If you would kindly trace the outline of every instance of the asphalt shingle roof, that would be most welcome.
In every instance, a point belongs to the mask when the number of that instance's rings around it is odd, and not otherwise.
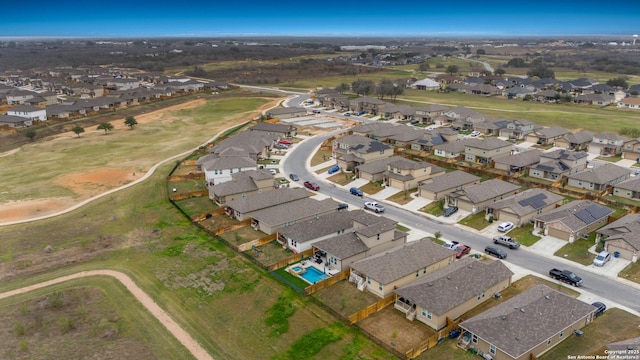
[[[611,181],[619,178],[625,176],[630,176],[629,170],[626,168],[624,168],[610,163],[606,163],[600,166],[586,169],[582,171],[568,176],[569,179],[573,179],[592,183],[597,184],[605,184]]]
[[[324,214],[333,210],[337,211],[338,204],[335,200],[328,198],[320,200],[309,198],[300,199],[281,204],[275,205],[255,212],[250,216],[259,222],[267,224],[272,227],[282,225],[286,223],[294,223],[301,219],[305,219],[311,216],[318,216]],[[273,190],[266,193],[275,192]]]
[[[516,194],[507,198],[496,202],[488,206],[489,208],[496,209],[511,209],[516,215],[523,216],[537,212],[537,210],[547,206],[551,204],[556,203],[564,199],[563,196],[553,193],[543,189],[537,189],[535,188],[526,190],[521,193]]]
[[[526,151],[522,152],[513,155],[495,159],[495,162],[512,166],[517,166],[521,167],[524,166],[529,166],[538,163],[540,159],[542,152],[536,149]]]
[[[227,203],[226,206],[243,214],[281,204],[300,199],[309,197],[310,193],[306,189],[302,188],[293,189],[287,188],[283,188],[252,195],[247,197],[233,200]]]
[[[285,227],[279,231],[280,234],[299,243],[304,243],[331,234],[336,234],[341,231],[352,229],[354,225],[353,214],[359,212],[363,212],[364,210],[336,212],[323,215],[316,218]]]
[[[545,223],[560,222],[573,231],[577,231],[600,219],[605,216],[609,216],[614,211],[607,207],[594,203],[588,200],[575,200],[551,211],[534,218]],[[581,219],[578,215],[582,209],[598,215],[602,214],[602,216],[598,216],[593,219],[589,219],[589,221],[585,221],[586,217]]]
[[[497,179],[492,179],[478,184],[469,186],[465,188],[449,194],[451,196],[458,197],[458,198],[466,196],[472,203],[477,204],[492,198],[503,195],[516,190],[519,189],[519,186]]]
[[[436,193],[445,190],[454,188],[480,180],[480,177],[476,176],[460,170],[456,170],[445,174],[434,177],[425,181],[421,183],[420,187],[425,190]]]

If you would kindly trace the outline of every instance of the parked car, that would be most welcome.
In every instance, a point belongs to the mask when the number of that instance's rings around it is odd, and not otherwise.
[[[480,135],[481,134],[480,131],[472,131],[470,135],[473,137],[476,137]]]
[[[284,140],[280,140],[279,143],[285,145],[289,146],[293,144],[293,142],[289,140],[283,139]]]
[[[340,169],[341,168],[337,165],[335,165],[331,167],[328,171],[329,174],[333,174],[339,171]]]
[[[431,131],[436,129],[438,127],[431,125],[433,126],[428,126],[426,129],[427,131]]]
[[[375,212],[378,213],[384,212],[385,209],[384,206],[376,202],[365,202],[364,205],[364,209],[366,210],[370,210]]]
[[[594,316],[596,317],[602,314],[606,309],[607,308],[605,304],[601,302],[595,302],[591,304],[593,305],[592,306],[596,307],[596,311],[594,312]]]
[[[348,206],[350,206],[346,203],[339,203],[338,206],[338,210],[344,210],[348,209]]]
[[[275,169],[269,169],[269,171],[272,175],[276,175],[277,174],[277,170]]]
[[[581,286],[583,281],[581,278],[574,273],[568,270],[560,270],[556,268],[552,268],[549,272],[549,276],[554,279],[570,284],[577,287]]]
[[[452,206],[451,206],[446,209],[445,209],[443,213],[444,217],[448,217],[452,215],[458,211],[458,207]]]
[[[595,258],[593,262],[594,265],[597,266],[604,266],[606,262],[608,262],[611,258],[611,254],[607,251],[601,251]]]
[[[288,149],[289,147],[290,146],[280,143],[278,143],[274,145],[275,148],[280,149]]]
[[[320,114],[322,112],[319,110],[313,110],[312,113],[316,114]]]
[[[455,249],[459,246],[459,242],[457,241],[453,241],[449,242],[445,242],[442,246],[448,249],[454,250]]]
[[[471,247],[468,247],[470,246],[460,244],[454,249],[456,252],[456,258],[459,259],[463,256],[470,253]]]
[[[410,122],[411,125],[415,125],[419,123],[420,121],[416,119],[412,120]]]
[[[361,111],[357,113],[356,116],[361,116],[365,114],[365,112],[363,111]]]
[[[299,176],[297,174],[293,173],[292,172],[289,176],[289,178],[293,181],[299,181]]]
[[[305,187],[311,190],[317,191],[319,190],[319,186],[317,183],[309,181],[305,181],[304,184]]]
[[[352,114],[348,112],[347,112],[342,115],[346,116],[350,116]]]
[[[510,230],[514,227],[514,224],[511,222],[504,222],[500,224],[499,225],[497,229],[497,230],[501,232],[506,232]]]
[[[486,254],[497,257],[497,258],[502,259],[506,259],[507,257],[507,253],[503,250],[494,246],[486,246],[484,250]]]
[[[497,244],[506,246],[510,248],[511,249],[516,249],[520,247],[520,243],[513,238],[508,236],[497,236],[493,238],[494,245],[495,244]]]
[[[362,190],[356,187],[352,187],[350,188],[350,192],[353,196],[354,195],[362,197],[363,195],[363,194]]]

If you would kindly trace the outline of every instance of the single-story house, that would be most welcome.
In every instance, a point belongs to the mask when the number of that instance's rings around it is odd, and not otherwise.
[[[466,147],[466,140],[458,140],[458,141],[446,142],[442,144],[437,145],[433,147],[434,153],[435,155],[447,158],[456,158],[463,155],[465,151]]]
[[[584,151],[588,150],[590,144],[593,139],[593,133],[589,131],[579,131],[579,132],[568,134],[563,136],[562,138],[556,139],[555,146],[568,150],[579,151]]]
[[[634,262],[637,262],[640,251],[640,214],[628,214],[623,217],[597,230],[596,244],[604,239],[604,245],[605,249],[615,256],[616,254],[621,258]]]
[[[614,213],[612,209],[595,203],[589,200],[575,200],[560,207],[538,216],[534,217],[534,229],[542,229],[545,235],[572,242],[608,223],[609,214]]]
[[[640,97],[629,97],[622,99],[617,105],[618,108],[635,109],[640,109]]]
[[[277,118],[284,119],[298,117],[307,115],[307,109],[302,107],[278,107],[265,111],[266,118]]]
[[[455,261],[455,251],[446,248],[428,239],[416,240],[358,261],[351,264],[350,281],[356,283],[359,290],[366,290],[384,299],[392,294],[394,290],[411,283],[425,276],[450,265]]]
[[[538,357],[594,320],[595,307],[542,284],[533,287],[459,324],[463,331],[459,342],[465,348],[472,347],[496,360],[510,359],[517,360],[527,360]]]
[[[440,84],[440,83],[436,81],[429,78],[426,78],[421,80],[417,81],[412,84],[411,83],[411,87],[416,89],[419,90],[439,90],[441,85]]]
[[[244,171],[257,170],[258,166],[257,161],[249,157],[239,156],[217,156],[214,154],[209,154],[199,158],[196,162],[197,168],[205,173],[205,182],[208,187],[226,182],[232,180],[233,174]]]
[[[548,212],[562,205],[564,201],[564,197],[546,190],[537,188],[532,188],[488,205],[486,209],[486,214],[501,222],[508,221],[512,222],[516,226],[522,226],[528,224],[536,215]]]
[[[630,175],[630,170],[610,163],[606,163],[592,168],[588,168],[580,172],[574,174],[568,175],[568,185],[588,190],[602,191],[625,180],[629,179]]]
[[[280,229],[284,227],[324,215],[329,213],[338,211],[338,202],[330,198],[326,198],[322,200],[318,200],[310,198],[303,198],[301,199],[276,205],[256,211],[251,214],[252,222],[252,227],[269,235],[275,233]],[[275,190],[266,193],[276,192]]]
[[[522,172],[529,167],[533,166],[539,163],[541,156],[542,152],[536,149],[532,149],[522,152],[516,153],[510,156],[498,158],[494,160],[494,166],[496,169],[505,171],[509,175],[516,173]]]
[[[275,189],[273,175],[266,169],[248,170],[231,174],[231,181],[222,182],[208,187],[209,193],[209,198],[213,200],[218,204],[223,205],[227,202],[239,198],[250,196],[258,193]]]
[[[436,330],[442,329],[447,323],[447,318],[455,320],[467,312],[510,286],[513,273],[500,261],[479,261],[470,257],[466,257],[438,271],[428,274],[416,281],[395,291],[396,297],[394,308],[406,314],[407,319],[412,321],[416,319],[421,322]]]
[[[456,206],[461,209],[473,213],[484,210],[490,204],[515,194],[519,190],[519,186],[497,179],[491,179],[476,185],[471,185],[449,193],[445,197],[447,206]]]
[[[614,186],[614,195],[631,199],[640,200],[640,176],[637,176],[621,182],[615,185]]]
[[[362,226],[357,220],[364,216],[364,210],[357,210],[355,211],[345,211],[333,212],[304,221],[300,221],[278,230],[278,238],[277,240],[295,253],[299,253],[311,249],[314,243],[334,236],[353,231],[357,227]]]
[[[0,126],[7,126],[12,128],[27,127],[33,125],[33,120],[28,118],[17,116],[12,115],[0,114]]]
[[[418,190],[419,196],[432,200],[438,200],[443,197],[448,193],[470,186],[480,184],[481,178],[479,177],[460,170],[456,170],[426,180],[420,183]]]
[[[225,212],[230,216],[240,221],[250,219],[255,212],[278,205],[310,197],[310,192],[303,188],[282,188],[260,193],[245,197],[240,198],[227,202],[225,206]]]
[[[248,129],[250,131],[254,131],[265,132],[271,134],[278,134],[281,138],[294,137],[297,133],[296,127],[291,125],[286,124],[272,123],[265,122],[261,122],[253,126]]]

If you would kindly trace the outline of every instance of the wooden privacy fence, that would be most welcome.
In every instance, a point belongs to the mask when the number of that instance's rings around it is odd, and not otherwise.
[[[281,268],[285,267],[293,263],[295,263],[301,261],[304,257],[308,257],[312,255],[313,253],[313,249],[309,249],[305,251],[300,253],[295,254],[292,256],[288,258],[282,260],[276,263],[272,264],[268,266],[268,271],[274,271]]]
[[[268,235],[264,237],[250,241],[246,243],[240,244],[238,247],[238,251],[243,252],[251,249],[268,243],[276,239],[277,237],[277,233],[269,235]]]
[[[238,223],[225,226],[218,227],[210,230],[214,235],[220,235],[226,232],[235,230],[244,227],[249,226],[251,223],[251,219],[247,219]]]
[[[193,174],[177,175],[171,175],[167,177],[167,181],[170,182],[176,182],[192,180],[197,179],[204,179],[206,174],[202,173],[191,173]]]
[[[385,308],[391,304],[395,302],[395,295],[391,295],[379,301],[352,315],[348,317],[349,325],[352,325],[368,317]]]
[[[349,273],[349,268],[324,280],[318,282],[305,288],[305,295],[309,295],[314,293],[319,290],[325,288],[345,279]]]
[[[405,354],[405,359],[411,359],[415,358],[425,351],[439,344],[440,339],[448,337],[450,331],[458,327],[458,325],[461,321],[461,319],[454,321],[447,317],[447,326],[439,331],[434,335],[428,338],[423,342],[419,344],[416,348],[408,350]]]
[[[175,201],[182,200],[193,197],[197,197],[208,196],[209,192],[209,191],[205,189],[205,190],[194,191],[190,192],[174,194],[170,195],[169,198],[170,200]]]

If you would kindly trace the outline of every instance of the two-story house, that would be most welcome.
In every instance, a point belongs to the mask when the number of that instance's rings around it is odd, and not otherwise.
[[[47,121],[46,109],[30,105],[19,105],[14,107],[13,107],[7,111],[7,115],[16,116],[21,117],[27,119],[41,121]]]
[[[208,186],[209,194],[209,198],[213,200],[220,205],[224,205],[227,202],[239,198],[250,196],[260,192],[273,190],[275,188],[274,184],[273,175],[267,169],[247,170],[231,174],[231,181],[219,182],[212,186]]]
[[[486,164],[491,164],[495,159],[511,155],[512,143],[496,138],[489,138],[485,139],[469,139],[465,141],[465,161]]]
[[[640,138],[634,138],[636,139],[631,139],[624,142],[622,149],[622,158],[624,159],[633,160],[640,164]]]
[[[514,119],[516,120],[509,121],[506,125],[506,127],[499,130],[499,136],[508,138],[514,140],[519,140],[524,139],[525,136],[535,130],[536,126],[533,122],[525,119]]]
[[[498,201],[515,194],[519,190],[519,186],[497,179],[491,179],[476,185],[472,185],[449,193],[445,195],[446,203],[447,206],[456,206],[460,209],[473,213],[484,210],[489,205],[494,202]]]
[[[377,98],[368,96],[364,96],[354,99],[350,100],[350,110],[356,112],[363,112],[374,115],[379,115],[384,109],[387,103]]]
[[[636,263],[640,252],[640,214],[628,214],[623,217],[597,230],[596,244],[604,239],[604,248],[612,254],[617,254],[621,258]]]
[[[588,154],[585,152],[579,152],[560,149],[549,152],[542,152],[539,163],[529,167],[529,176],[543,179],[558,180],[565,176],[573,174],[583,170],[587,167],[587,160]]]
[[[603,156],[607,156],[616,155],[622,152],[623,145],[628,139],[624,137],[619,135],[606,132],[601,132],[593,135],[592,141],[589,145],[589,153]]]
[[[394,151],[393,147],[382,142],[358,135],[349,135],[338,138],[333,141],[332,152],[333,157],[340,168],[350,171],[354,170],[357,166],[372,161],[385,158],[392,156]]]
[[[495,221],[505,222],[506,221],[512,222],[517,227],[528,224],[534,217],[552,210],[562,205],[566,199],[562,196],[543,189],[533,188],[508,197],[504,199],[487,205],[486,210],[487,216],[492,216]]]
[[[614,185],[614,190],[613,194],[617,196],[623,197],[640,201],[640,176],[636,175],[634,177]]]

